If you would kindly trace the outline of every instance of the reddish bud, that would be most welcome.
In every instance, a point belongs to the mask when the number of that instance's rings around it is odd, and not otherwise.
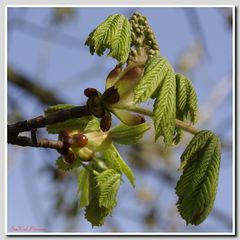
[[[105,111],[102,105],[101,100],[99,96],[94,96],[90,97],[87,101],[87,104],[88,108],[92,113],[93,115],[97,117],[101,117],[105,115]]]
[[[104,94],[102,96],[102,100],[107,103],[109,104],[113,104],[118,102],[120,98],[119,94],[118,93],[117,89],[113,88],[115,87],[113,86],[109,88],[104,92]]]
[[[80,133],[81,134],[77,134],[73,135],[73,145],[71,146],[75,147],[79,147],[81,148],[87,145],[88,143],[88,139],[85,135]]]
[[[76,159],[76,157],[74,153],[70,148],[67,152],[68,153],[64,153],[63,156],[64,161],[70,164],[74,162]]]
[[[112,120],[111,115],[106,115],[101,119],[100,124],[100,126],[101,130],[105,132],[109,130],[111,126]]]

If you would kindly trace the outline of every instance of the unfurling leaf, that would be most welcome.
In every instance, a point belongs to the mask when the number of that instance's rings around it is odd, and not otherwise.
[[[104,207],[100,207],[99,205],[98,198],[96,197],[94,198],[92,198],[89,205],[86,207],[85,212],[85,217],[90,223],[91,221],[92,226],[101,226],[104,224],[105,220],[105,219],[111,212],[110,210]]]
[[[206,130],[198,133],[191,141],[181,157],[182,163],[183,173],[178,182],[176,188],[176,193],[179,198],[177,204],[178,209],[180,214],[187,224],[190,223],[198,226],[203,221],[204,221],[211,211],[214,203],[217,189],[219,172],[221,155],[220,150],[220,141],[218,137],[211,132]]]
[[[154,57],[149,60],[145,69],[143,77],[142,77],[137,85],[134,90],[134,104],[138,103],[143,102],[149,99],[154,92],[158,87],[167,74],[168,70],[172,68],[170,64],[168,62],[166,58],[160,57]]]
[[[157,97],[154,103],[153,117],[154,121],[154,125],[156,132],[155,137],[155,141],[157,140],[159,136],[163,136],[164,137],[164,141],[166,145],[170,145],[173,141],[175,129],[176,107],[176,84],[174,71],[171,66],[171,68],[169,68],[167,73],[165,77],[162,81],[162,82],[156,91],[157,91]]]
[[[142,138],[146,131],[147,131],[150,129],[150,125],[145,123],[140,124],[135,126],[128,126],[124,124],[120,124],[114,127],[109,131],[109,135],[110,135],[113,142],[120,144],[134,144],[136,143]]]
[[[201,151],[205,145],[207,141],[213,134],[211,131],[207,130],[202,130],[197,133],[188,145],[183,153],[181,157],[181,164],[180,169],[184,169],[185,166],[192,157],[197,151]]]
[[[96,178],[97,178],[98,185],[100,190],[99,205],[100,207],[104,207],[108,209],[111,209],[115,207],[117,203],[116,197],[120,184],[120,179],[121,175],[113,169],[107,169],[99,174]]]
[[[90,201],[91,197],[90,180],[90,171],[84,168],[80,170],[78,177],[78,191],[80,195],[79,202],[79,208],[82,208],[88,205]]]
[[[132,185],[134,188],[135,186],[135,179],[132,171],[126,163],[122,158],[117,150],[113,144],[111,144],[109,148],[105,151],[104,156],[105,160],[109,163],[110,163],[112,168],[115,170],[125,174],[129,181]]]
[[[104,224],[105,220],[105,219],[112,211],[112,209],[108,209],[104,207],[100,207],[99,202],[100,190],[95,175],[91,173],[89,173],[89,187],[91,191],[90,198],[91,196],[90,203],[86,206],[85,211],[85,217],[90,223],[91,221],[92,226],[100,226]]]
[[[177,75],[176,73],[176,99],[177,113],[177,117],[178,119],[183,120],[187,119],[189,113],[191,122],[195,123],[196,121],[197,110],[198,106],[197,101],[197,96],[194,88],[191,81],[186,77],[183,75],[178,73]]]
[[[85,44],[89,46],[92,55],[95,51],[98,55],[102,55],[107,48],[111,50],[108,55],[116,59],[121,63],[125,63],[127,61],[130,49],[131,39],[131,26],[128,20],[124,15],[120,14],[114,14],[110,16],[95,29],[91,32]]]

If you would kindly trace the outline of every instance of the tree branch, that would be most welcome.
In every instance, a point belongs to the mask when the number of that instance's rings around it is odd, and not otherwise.
[[[79,118],[79,117],[92,115],[87,106],[78,106],[73,108],[65,110],[61,110],[43,117],[42,115],[32,119],[23,121],[20,121],[14,124],[8,125],[8,143],[11,143],[9,142],[12,138],[16,138],[20,132],[31,131],[35,129],[46,127],[47,125],[66,121],[67,120],[75,118]]]
[[[61,141],[57,141],[45,139],[38,139],[37,142],[34,142],[33,139],[23,136],[16,136],[18,137],[8,138],[8,143],[15,145],[16,145],[24,147],[28,146],[33,147],[49,148],[58,150],[60,152],[63,147],[63,142]]]
[[[13,69],[10,67],[8,67],[7,77],[10,82],[14,84],[23,89],[32,95],[33,95],[39,99],[39,100],[45,104],[52,105],[63,103],[63,101],[55,96],[52,91],[48,90],[37,84],[33,81],[31,80],[27,77],[17,72]]]

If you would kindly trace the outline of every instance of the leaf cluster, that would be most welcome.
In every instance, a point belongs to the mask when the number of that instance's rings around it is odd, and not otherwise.
[[[151,97],[155,99],[154,103],[153,116],[154,124],[156,132],[155,137],[155,141],[162,135],[167,146],[174,142],[177,143],[180,139],[180,130],[176,129],[175,122],[176,117],[184,121],[190,114],[190,120],[194,123],[196,119],[197,105],[197,99],[195,91],[190,80],[181,74],[175,74],[174,70],[166,58],[162,57],[152,57],[147,63],[145,67],[143,76],[134,90],[135,104],[137,104],[146,101]]]
[[[92,55],[95,51],[98,55],[102,55],[108,47],[110,51],[108,55],[116,59],[121,63],[125,63],[127,61],[130,49],[131,39],[131,28],[130,24],[128,20],[124,15],[120,14],[114,14],[109,16],[109,17],[90,33],[87,39],[85,44],[89,46]]]

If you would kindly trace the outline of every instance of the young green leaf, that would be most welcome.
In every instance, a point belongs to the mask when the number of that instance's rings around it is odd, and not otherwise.
[[[155,138],[155,142],[157,140],[159,136],[163,136],[164,137],[164,141],[166,145],[170,145],[173,141],[174,134],[175,130],[176,106],[176,84],[174,70],[170,67],[158,90],[158,95],[154,103],[153,117],[155,130],[156,130]]]
[[[134,188],[135,186],[135,179],[132,171],[126,163],[122,158],[117,150],[113,144],[111,144],[108,149],[104,152],[104,158],[108,163],[111,162],[111,167],[112,165],[113,169],[117,171],[125,174],[129,181],[132,185]]]
[[[111,213],[111,210],[108,209],[104,207],[100,207],[99,205],[98,198],[96,195],[95,197],[91,199],[90,203],[85,209],[85,217],[90,223],[91,221],[92,226],[102,226],[105,222],[106,217]]]
[[[206,143],[211,136],[213,136],[213,134],[211,131],[205,130],[201,130],[203,131],[199,131],[193,138],[186,148],[181,157],[181,164],[180,169],[184,169],[185,166],[194,155],[195,154],[199,151],[201,151],[204,147]]]
[[[188,98],[187,107],[190,114],[190,118],[191,122],[195,123],[196,121],[197,111],[198,105],[197,100],[197,96],[194,88],[191,81],[188,79],[187,78],[188,82]]]
[[[110,16],[95,29],[91,32],[85,44],[89,46],[92,55],[95,51],[98,55],[102,55],[107,48],[110,48],[109,56],[113,57],[119,61],[119,63],[124,63],[127,61],[130,49],[131,39],[131,26],[128,20],[124,15],[120,14],[114,14]]]
[[[179,115],[185,115],[187,109],[186,109],[188,98],[188,83],[186,79],[187,78],[180,74],[176,74],[176,101],[177,113],[179,113]]]
[[[188,78],[183,75],[178,73],[177,75],[176,73],[176,98],[177,114],[177,118],[181,120],[185,120],[189,113],[191,122],[195,123],[196,122],[197,108],[198,108],[197,103],[197,96],[194,88],[191,82]]]
[[[145,67],[145,71],[143,77],[141,78],[134,91],[134,103],[136,104],[148,100],[160,84],[167,74],[168,71],[171,67],[166,58],[162,57],[153,57],[147,62],[147,66]]]
[[[112,128],[109,132],[109,136],[111,136],[112,141],[119,144],[134,144],[136,143],[144,136],[145,132],[149,130],[150,129],[150,125],[146,123],[144,123],[134,126],[128,126],[124,124],[120,124]]]
[[[185,219],[187,224],[190,223],[195,225],[199,225],[209,214],[212,208],[214,202],[217,189],[219,171],[221,154],[220,153],[220,142],[219,138],[215,135],[211,133],[205,141],[204,145],[200,144],[198,149],[196,147],[194,154],[190,154],[188,158],[187,162],[183,168],[184,169],[183,173],[178,182],[176,188],[176,192],[179,198],[177,204],[179,212],[183,219]],[[201,137],[196,140],[196,138],[192,140],[188,146],[193,144],[192,141],[194,141],[199,143],[203,136],[207,136],[207,135],[200,132]]]
[[[79,208],[82,208],[88,205],[90,201],[90,197],[91,192],[89,180],[90,176],[90,171],[84,168],[80,170],[78,177],[78,191],[80,195],[79,204]]]
[[[97,178],[98,185],[100,190],[99,205],[100,207],[104,207],[108,209],[111,209],[115,207],[117,203],[116,197],[120,184],[120,179],[121,175],[113,169],[107,169],[99,174],[96,178]]]

